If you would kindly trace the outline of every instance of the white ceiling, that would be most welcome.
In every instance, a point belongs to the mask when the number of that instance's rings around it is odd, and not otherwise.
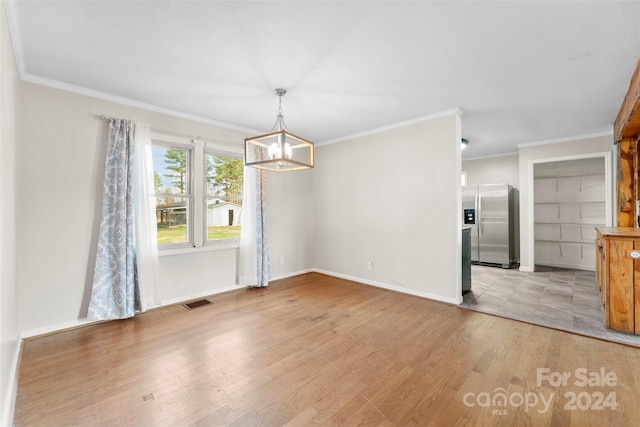
[[[108,1],[8,0],[7,9],[20,72],[23,80],[90,90],[247,129],[266,131],[274,124],[278,101],[272,90],[280,86],[289,90],[282,103],[288,129],[318,144],[457,107],[463,109],[463,136],[471,142],[463,157],[477,157],[517,151],[518,144],[610,131],[640,54],[640,2],[594,1],[543,2],[533,1],[472,2],[398,1]]]

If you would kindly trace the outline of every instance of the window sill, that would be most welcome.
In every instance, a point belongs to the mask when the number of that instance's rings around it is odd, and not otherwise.
[[[194,253],[207,252],[222,250],[236,249],[240,247],[240,239],[229,239],[224,241],[211,242],[202,247],[197,248],[195,247],[180,248],[170,249],[159,249],[158,252],[159,257],[167,256],[180,255],[185,255]]]

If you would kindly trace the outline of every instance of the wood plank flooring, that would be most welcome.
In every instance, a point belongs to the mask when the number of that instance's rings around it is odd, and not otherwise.
[[[210,297],[213,303],[190,311],[179,305],[154,310],[128,320],[105,323],[26,340],[22,351],[15,421],[16,426],[86,425],[91,426],[218,426],[397,425],[442,426],[570,426],[637,425],[640,415],[640,349],[523,323],[315,273],[273,282],[268,289],[244,289]],[[594,382],[603,368],[609,375],[610,384],[583,385],[580,381],[585,372]],[[569,375],[564,385],[541,377],[537,371],[546,369],[552,380],[558,375]],[[546,410],[541,399],[549,402]]]

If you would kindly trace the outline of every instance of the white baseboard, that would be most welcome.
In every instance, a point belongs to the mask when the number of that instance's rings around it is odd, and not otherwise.
[[[454,298],[449,298],[434,294],[425,292],[422,292],[407,288],[370,280],[357,277],[329,271],[321,269],[312,269],[312,271],[348,280],[397,292],[407,294],[454,305],[458,305],[462,303],[462,297],[458,299]]]
[[[85,319],[80,319],[23,331],[21,333],[21,338],[28,338],[51,333],[102,322],[103,321],[92,321]],[[161,301],[159,306],[153,307],[147,309],[157,308],[169,305],[176,304],[221,293],[242,289],[243,285],[233,285],[225,287],[209,290],[176,298]],[[271,279],[277,280],[315,271],[312,269],[307,269],[289,273]]]
[[[92,324],[100,323],[106,321],[91,321],[87,319],[80,319],[76,320],[70,321],[24,331],[21,332],[22,338],[27,338],[75,328]],[[217,294],[235,290],[242,289],[242,286],[236,285],[218,288],[219,289],[205,291],[198,293],[177,298],[161,301],[160,305],[153,307],[149,307],[148,310],[174,304],[180,303],[191,300]]]
[[[243,289],[245,286],[236,284],[237,285],[228,286],[223,288],[219,288],[214,290],[210,290],[190,295],[172,299],[165,300],[161,301],[160,307],[175,304],[182,303],[191,300],[204,297],[236,290]],[[307,269],[289,273],[275,277],[272,277],[271,280],[277,280],[294,276],[314,271],[311,269]]]
[[[6,427],[13,426],[15,405],[17,393],[17,388],[18,372],[23,340],[22,336],[18,336],[12,361],[8,381],[2,385],[7,387],[4,391],[4,401],[1,402],[2,406],[0,425]]]
[[[578,270],[589,271],[595,271],[595,265],[585,266],[576,265],[568,263],[544,262],[546,263],[542,264],[538,264],[536,265],[545,266],[563,268]]]
[[[79,319],[77,320],[69,321],[65,322],[38,328],[27,330],[20,333],[22,338],[28,338],[36,336],[43,335],[64,330],[71,329],[78,327],[101,322],[99,321],[91,321],[87,319]]]
[[[312,272],[316,271],[318,270],[312,269],[303,269],[305,270],[301,270],[293,272],[287,273],[283,275],[276,276],[271,278],[271,280],[278,280],[287,278]]]
[[[160,306],[154,308],[175,304],[182,303],[191,300],[205,297],[213,295],[227,292],[242,289],[246,287],[242,285],[237,284],[235,285],[229,286],[222,288],[202,292],[194,294],[173,299],[165,300],[161,301]],[[298,275],[307,273],[315,271],[311,269],[307,269],[289,273],[271,278],[271,280],[277,280],[295,276]]]
[[[589,271],[595,271],[595,269],[591,267],[581,266],[577,266],[568,264],[556,263],[545,263],[544,266],[572,269],[578,270]],[[534,269],[530,267],[523,266],[519,266],[519,271],[524,272],[529,272],[533,273]]]
[[[205,297],[235,290],[241,289],[244,287],[241,285],[234,285],[221,288],[200,292],[198,293],[180,297],[161,301],[160,305],[157,307],[152,308],[157,308],[169,305],[181,303],[191,300]]]

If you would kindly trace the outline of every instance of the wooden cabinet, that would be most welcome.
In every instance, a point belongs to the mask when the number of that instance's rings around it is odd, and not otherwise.
[[[640,229],[633,227],[598,227],[596,242],[596,287],[599,294],[604,316],[605,327],[619,331],[640,334]]]

